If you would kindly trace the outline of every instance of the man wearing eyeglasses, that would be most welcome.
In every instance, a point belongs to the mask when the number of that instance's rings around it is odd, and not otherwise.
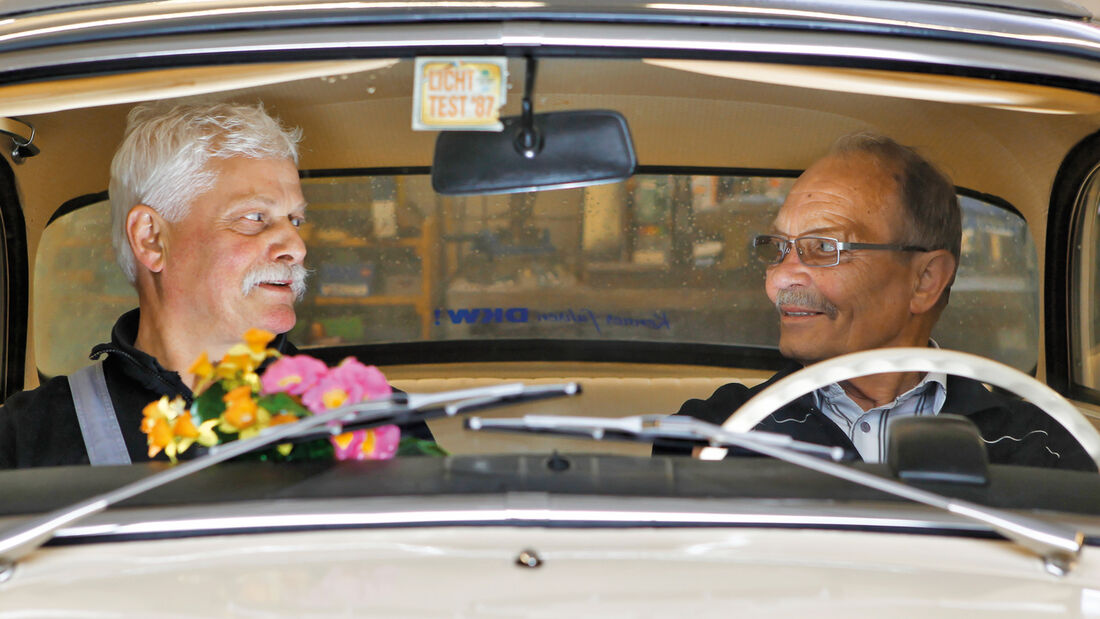
[[[767,267],[765,288],[778,313],[780,330],[779,351],[793,363],[766,383],[751,389],[739,384],[723,385],[708,400],[687,400],[678,413],[720,424],[757,392],[803,366],[851,352],[895,346],[935,346],[930,333],[947,303],[960,256],[961,214],[954,188],[944,175],[914,151],[886,137],[862,133],[841,138],[827,156],[812,165],[794,184],[770,230],[753,238],[753,252]],[[784,406],[760,423],[755,429],[785,434],[806,442],[843,447],[868,462],[885,461],[889,422],[900,417],[948,412],[968,416],[979,428],[991,462],[1090,470],[1097,470],[1090,457],[1058,423],[1031,404],[992,393],[975,381],[932,371],[870,375],[827,386]],[[677,453],[674,449],[659,448],[654,453]]]

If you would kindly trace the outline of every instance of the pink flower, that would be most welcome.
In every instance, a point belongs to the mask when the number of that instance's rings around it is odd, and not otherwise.
[[[261,381],[264,394],[287,392],[293,395],[301,395],[316,384],[318,380],[328,372],[327,366],[321,361],[307,355],[283,356],[270,365],[261,377]]]
[[[400,429],[395,425],[387,425],[368,430],[358,430],[329,438],[334,447],[336,460],[384,460],[393,458],[397,451],[401,436]]]
[[[389,395],[392,391],[383,374],[374,366],[367,366],[349,356],[336,367],[331,369],[314,385],[302,395],[302,403],[311,411],[316,414],[344,405],[358,403],[371,399]]]

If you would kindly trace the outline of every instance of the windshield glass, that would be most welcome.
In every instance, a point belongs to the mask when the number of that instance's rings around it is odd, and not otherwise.
[[[427,175],[339,175],[307,173],[302,183],[311,216],[301,232],[309,248],[310,288],[298,308],[298,323],[289,336],[300,347],[457,340],[540,339],[592,342],[623,340],[775,349],[779,336],[775,310],[763,290],[765,266],[751,254],[752,236],[767,232],[794,179],[790,175],[638,174],[627,182],[579,189],[474,197],[445,197],[433,193]],[[933,334],[940,347],[978,353],[1031,373],[1037,362],[1038,275],[1035,248],[1025,221],[1008,207],[965,195],[959,197],[963,215],[962,260],[949,307]],[[46,230],[39,248],[36,282],[43,301],[36,305],[36,348],[40,371],[49,376],[67,374],[89,363],[87,355],[94,345],[108,340],[114,320],[138,300],[101,240],[109,234],[109,205],[102,200],[58,218]],[[77,319],[65,316],[72,305],[90,297],[99,300]]]
[[[1050,185],[1065,153],[1098,117],[1100,110],[1050,110],[952,97],[1014,90],[1013,84],[933,75],[923,91],[884,97],[880,85],[908,83],[916,74],[879,71],[850,76],[841,68],[734,62],[580,57],[540,58],[532,103],[537,114],[613,109],[627,121],[637,164],[634,174],[616,182],[502,194],[444,195],[432,189],[437,129],[415,129],[412,120],[418,72],[415,58],[313,66],[287,62],[235,80],[230,68],[206,93],[155,92],[169,104],[204,105],[214,101],[261,102],[268,113],[303,133],[296,167],[263,172],[293,190],[290,214],[246,213],[229,225],[283,225],[285,262],[299,262],[310,272],[282,338],[257,345],[310,355],[331,367],[350,357],[381,370],[382,385],[413,394],[522,382],[533,386],[577,382],[583,395],[493,409],[487,418],[542,414],[613,417],[678,413],[720,424],[769,382],[818,361],[892,340],[885,332],[915,314],[929,319],[927,333],[907,344],[972,353],[1043,378],[1040,279]],[[30,257],[28,388],[92,365],[88,352],[130,323],[119,319],[140,302],[115,261],[108,187],[111,161],[137,102],[127,100],[30,115],[49,148],[16,170],[27,219]],[[886,399],[835,383],[801,400],[821,423],[805,443],[842,435],[846,457],[886,468],[893,405],[905,416],[978,413],[1022,421],[1020,426],[982,425],[976,439],[996,464],[1010,462],[1024,440],[1061,431],[1029,423],[1037,408],[1012,408],[974,378],[963,388],[935,368],[912,371]],[[890,211],[902,172],[860,171],[853,184],[875,194],[858,226],[814,219],[837,205],[819,199],[836,188],[798,189],[846,136],[883,136],[921,156],[946,175],[946,203],[959,206],[956,248]],[[613,454],[650,459],[649,442],[600,442],[552,433],[470,432],[460,417],[439,415],[402,435],[438,445],[403,455]],[[265,274],[245,287],[222,226],[208,227],[165,254],[210,259],[186,274],[196,308],[211,286],[288,296],[297,275]],[[197,414],[187,447],[193,455],[245,427]],[[201,395],[220,373],[178,363],[151,383],[184,380],[183,396]],[[505,120],[520,114],[527,64],[515,58],[504,61]],[[774,234],[795,253],[769,265],[755,237]],[[219,413],[235,408],[232,390],[258,379],[239,377],[206,400]],[[754,420],[777,434],[802,425],[810,411]],[[821,326],[821,355],[799,349],[793,336]],[[121,422],[135,434],[152,414],[177,415],[167,402]],[[341,386],[316,406],[336,405],[364,394]],[[1037,443],[1027,453],[1060,461],[1060,449]],[[153,69],[132,78],[170,85],[168,77]],[[514,163],[483,166],[486,176],[522,169]],[[669,455],[692,455],[693,445],[668,445]],[[114,344],[104,365],[133,351]],[[910,303],[896,300],[926,287],[933,292]],[[153,257],[142,267],[157,274],[164,264]],[[166,368],[141,357],[136,363],[157,372]],[[146,434],[130,450],[144,459]],[[815,245],[788,243],[788,237],[811,237]],[[206,335],[196,326],[180,339]],[[291,409],[276,408],[264,424]]]

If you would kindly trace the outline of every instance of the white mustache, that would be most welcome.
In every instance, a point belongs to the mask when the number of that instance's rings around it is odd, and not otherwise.
[[[793,305],[826,314],[829,318],[835,318],[839,310],[820,294],[804,288],[798,287],[777,290],[775,304],[777,311],[782,311],[780,305]]]
[[[259,285],[266,282],[276,282],[289,281],[290,288],[294,292],[296,301],[302,299],[306,290],[306,280],[311,272],[300,264],[290,265],[276,263],[259,265],[250,270],[245,276],[241,286],[242,294],[246,296]]]

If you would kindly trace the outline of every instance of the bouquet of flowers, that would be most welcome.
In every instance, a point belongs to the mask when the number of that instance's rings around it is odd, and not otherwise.
[[[227,441],[248,438],[271,426],[294,422],[305,416],[388,395],[393,391],[381,371],[349,357],[331,369],[318,359],[305,355],[284,356],[268,347],[275,334],[252,328],[244,336],[244,342],[234,345],[218,363],[212,363],[205,353],[187,370],[198,378],[193,403],[189,408],[183,398],[164,396],[144,407],[141,430],[147,435],[150,459],[163,451],[173,463],[194,444],[210,447]],[[340,460],[380,460],[408,454],[446,455],[435,443],[410,437],[402,439],[400,429],[393,424],[375,428],[342,433],[321,441],[301,445],[283,444],[262,458],[334,458]]]

